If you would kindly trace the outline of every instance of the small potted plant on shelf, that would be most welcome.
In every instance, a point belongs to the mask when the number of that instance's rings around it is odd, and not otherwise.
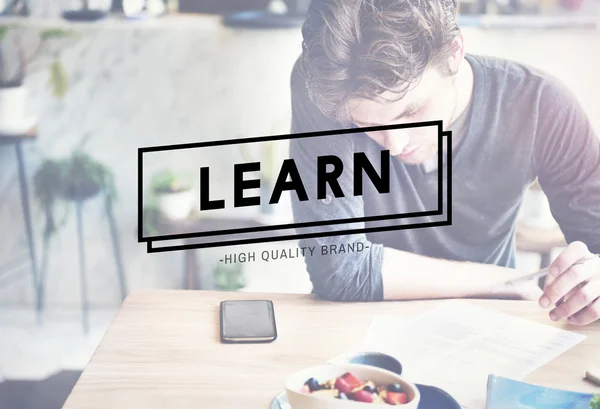
[[[244,270],[241,264],[233,264],[227,265],[223,263],[218,263],[213,271],[214,277],[214,285],[217,290],[224,291],[237,291],[244,288],[246,284],[244,277]]]
[[[57,29],[41,30],[38,34],[37,46],[32,52],[28,53],[25,48],[23,36],[19,31],[19,26],[14,24],[0,26],[0,130],[8,133],[12,132],[19,133],[27,130],[32,125],[25,114],[27,95],[26,88],[24,84],[26,77],[47,64],[39,58],[47,45],[54,40],[72,36],[73,32],[69,30]],[[57,52],[53,50],[49,70],[49,85],[55,98],[62,98],[66,94],[69,84],[68,76]],[[34,63],[40,64],[34,67]]]
[[[188,217],[193,209],[196,202],[196,196],[190,184],[185,176],[169,170],[162,170],[153,175],[151,186],[152,196],[160,213],[165,217],[171,220],[182,220]]]
[[[105,193],[106,204],[110,206],[116,197],[116,192],[113,173],[108,167],[97,161],[84,152],[77,149],[69,158],[45,160],[34,176],[34,190],[36,198],[46,214],[46,225],[44,233],[47,237],[53,234],[66,220],[66,216],[57,224],[56,213],[59,204],[69,202],[81,202],[92,198],[103,192]]]

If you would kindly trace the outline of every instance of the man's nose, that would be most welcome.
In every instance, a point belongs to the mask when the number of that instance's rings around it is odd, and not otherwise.
[[[390,151],[390,155],[394,156],[400,154],[408,144],[410,139],[408,132],[404,130],[392,130],[388,131],[384,131],[384,144],[386,148]]]

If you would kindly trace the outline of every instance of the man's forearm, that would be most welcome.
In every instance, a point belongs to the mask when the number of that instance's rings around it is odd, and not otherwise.
[[[384,300],[401,300],[478,297],[485,298],[502,298],[506,296],[502,283],[521,274],[513,269],[484,264],[443,260],[423,256],[386,247],[384,248],[382,274]]]

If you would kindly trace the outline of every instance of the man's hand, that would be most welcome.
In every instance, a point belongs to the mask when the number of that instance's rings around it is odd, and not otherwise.
[[[531,280],[533,281],[519,285],[516,289],[517,299],[524,300],[533,301],[538,300],[542,295],[542,290],[538,284],[538,280]]]
[[[500,299],[533,301],[538,300],[542,294],[542,290],[538,285],[537,280],[531,280],[529,281],[512,285],[507,285],[503,282],[499,284],[498,289],[494,289],[493,293],[488,298]]]
[[[583,242],[572,242],[551,264],[542,295],[538,303],[544,308],[554,307],[549,314],[550,318],[555,321],[566,319],[573,325],[586,325],[600,319],[600,256],[581,264],[573,265],[579,260],[593,256]]]

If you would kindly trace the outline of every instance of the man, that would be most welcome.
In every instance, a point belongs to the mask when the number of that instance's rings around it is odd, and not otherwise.
[[[446,298],[489,297],[536,299],[555,321],[566,320],[575,325],[586,325],[600,318],[600,257],[575,266],[576,261],[600,252],[600,142],[578,101],[560,82],[535,68],[496,58],[466,54],[463,37],[456,22],[457,0],[314,0],[303,28],[303,52],[292,73],[292,133],[298,133],[358,127],[443,120],[444,128],[452,131],[452,226],[336,235],[338,230],[364,228],[368,224],[351,222],[344,225],[328,225],[329,236],[301,240],[301,246],[328,247],[361,241],[365,250],[304,257],[316,295],[333,301],[365,301]],[[292,140],[290,151],[305,181],[316,181],[315,157],[333,153],[351,168],[353,153],[362,151],[376,159],[385,148],[390,151],[394,179],[389,194],[379,194],[374,189],[354,197],[352,172],[344,172],[338,179],[344,198],[329,189],[326,200],[301,200],[292,192],[294,216],[299,223],[431,210],[437,202],[438,135],[423,128],[413,128]],[[537,179],[548,197],[554,216],[570,244],[553,262],[543,291],[533,283],[505,287],[505,280],[521,275],[515,268],[515,225],[525,190]],[[316,185],[307,183],[306,189],[315,195]],[[401,223],[396,221],[368,225],[381,226]]]

